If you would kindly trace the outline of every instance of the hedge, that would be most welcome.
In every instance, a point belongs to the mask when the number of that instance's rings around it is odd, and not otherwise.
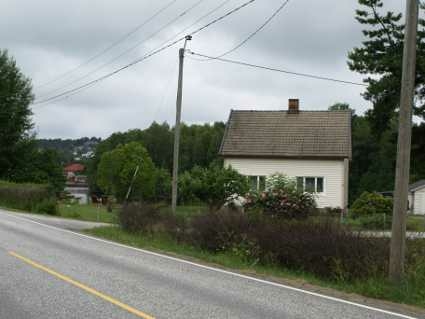
[[[39,213],[45,213],[53,215],[57,213],[56,200],[55,196],[48,185],[40,184],[33,184],[27,183],[21,184],[4,181],[0,181],[0,205],[5,207]]]

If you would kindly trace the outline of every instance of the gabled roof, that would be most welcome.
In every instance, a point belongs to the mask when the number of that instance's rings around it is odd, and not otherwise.
[[[425,180],[420,180],[410,185],[409,186],[409,191],[415,191],[419,189],[425,188]]]
[[[65,165],[64,171],[67,172],[81,172],[85,170],[85,166],[81,164],[77,163],[73,163],[66,166]]]
[[[232,110],[230,114],[220,149],[220,154],[225,157],[277,157],[308,158],[351,158],[351,111],[300,111],[296,114],[285,111],[238,111]]]

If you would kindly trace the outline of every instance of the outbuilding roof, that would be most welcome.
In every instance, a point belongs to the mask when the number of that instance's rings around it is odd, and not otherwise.
[[[420,180],[410,185],[409,186],[409,191],[415,191],[419,189],[425,188],[425,180]]]
[[[295,113],[284,111],[256,111],[232,110],[230,114],[220,149],[220,154],[225,157],[258,157],[323,158],[351,158],[351,111],[300,111]]]

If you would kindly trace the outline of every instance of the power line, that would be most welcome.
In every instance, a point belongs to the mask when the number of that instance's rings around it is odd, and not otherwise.
[[[88,77],[93,74],[97,73],[100,70],[111,64],[119,59],[123,56],[134,50],[142,44],[147,41],[151,39],[158,34],[184,16],[199,5],[206,0],[199,0],[195,3],[187,8],[174,18],[143,40],[136,43],[136,44],[120,53],[120,54],[114,57],[103,64],[90,71],[66,84],[47,93],[45,96],[48,96],[54,93],[62,90]],[[44,99],[43,95],[41,98]]]
[[[215,57],[210,56],[189,51],[193,55],[209,59],[238,65],[267,70],[277,72],[310,78],[335,82],[354,85],[367,87],[367,85],[363,83],[354,82],[350,81],[342,80],[334,78],[305,73],[295,72],[285,70],[271,67],[263,66],[245,62]]]
[[[291,0],[285,0],[279,7],[279,8],[274,11],[272,15],[267,18],[264,23],[259,26],[258,28],[242,41],[234,47],[231,49],[215,57],[201,60],[199,61],[207,61],[209,60],[221,58],[235,51],[244,45],[252,38],[257,34],[269,24],[286,6],[289,2]]]
[[[83,90],[92,86],[99,82],[104,80],[118,73],[143,61],[171,47],[184,40],[187,36],[183,36],[164,46],[149,53],[138,59],[137,59],[130,63],[87,83],[61,93],[51,97],[44,99],[40,101],[36,101],[32,104],[43,104],[62,97],[68,97],[78,93]],[[225,14],[196,29],[189,34],[192,36],[217,23],[247,6],[256,1],[257,0],[250,0],[246,2],[229,11]]]
[[[174,4],[178,0],[172,0],[164,6],[157,11],[151,16],[147,19],[120,38],[118,39],[102,50],[75,67],[44,83],[35,87],[36,88],[40,88],[50,84],[74,72],[83,66],[84,66],[106,53],[138,31],[158,16],[163,12]]]
[[[188,26],[184,28],[180,31],[162,43],[161,45],[165,45],[167,42],[171,41],[195,25],[202,20],[218,10],[228,3],[229,2],[233,0],[226,0],[222,2],[218,5],[218,6],[209,11],[205,14],[196,20]]]

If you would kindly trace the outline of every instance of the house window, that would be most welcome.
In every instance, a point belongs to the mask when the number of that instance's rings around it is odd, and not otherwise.
[[[298,191],[302,191],[312,193],[323,193],[324,191],[324,178],[322,177],[298,177],[296,178],[297,182],[297,187]]]
[[[249,176],[250,189],[253,191],[263,191],[265,190],[266,178],[265,176]]]

